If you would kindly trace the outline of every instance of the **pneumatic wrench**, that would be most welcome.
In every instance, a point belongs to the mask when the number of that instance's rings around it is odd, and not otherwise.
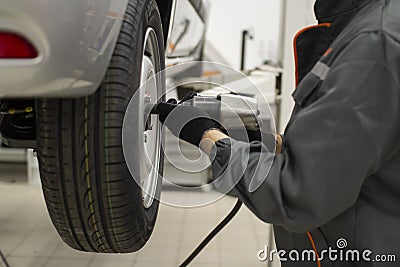
[[[219,122],[224,128],[224,130],[230,131],[234,131],[242,129],[245,129],[249,131],[258,131],[261,127],[259,120],[260,112],[258,108],[258,104],[256,99],[249,97],[240,95],[228,94],[223,94],[216,96],[209,96],[193,95],[189,100],[179,102],[183,105],[192,106],[203,110],[209,114],[211,118]],[[147,107],[152,110],[148,113],[157,114],[156,104]]]

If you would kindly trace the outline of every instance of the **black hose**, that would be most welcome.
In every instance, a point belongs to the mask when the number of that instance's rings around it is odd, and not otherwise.
[[[5,267],[10,267],[10,266],[5,257],[0,248],[0,256],[3,261],[5,265]]]
[[[185,267],[189,265],[193,260],[208,244],[227,224],[231,221],[238,212],[240,209],[243,203],[238,199],[234,207],[228,215],[210,232],[207,236],[197,247],[188,257],[180,266],[181,267]]]

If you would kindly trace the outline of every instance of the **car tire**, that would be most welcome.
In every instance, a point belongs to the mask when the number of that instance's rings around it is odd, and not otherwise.
[[[93,95],[75,99],[37,99],[36,104],[37,126],[37,148],[43,193],[50,217],[57,231],[65,243],[75,249],[82,251],[106,253],[129,253],[141,249],[150,237],[155,224],[158,209],[164,158],[161,148],[157,149],[158,156],[156,164],[158,166],[155,184],[155,194],[149,206],[145,205],[141,186],[134,180],[125,160],[123,149],[122,136],[124,116],[130,100],[141,84],[141,74],[145,57],[149,31],[151,31],[153,43],[157,43],[151,56],[154,63],[154,74],[165,68],[164,57],[164,42],[160,14],[155,0],[129,0],[127,9],[113,55],[105,77],[99,88]],[[165,88],[165,79],[162,79],[160,86],[164,94]],[[138,107],[136,112],[143,112]]]

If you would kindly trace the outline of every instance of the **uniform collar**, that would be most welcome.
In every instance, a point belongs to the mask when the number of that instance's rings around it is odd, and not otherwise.
[[[330,22],[337,18],[350,13],[357,10],[362,7],[369,2],[374,0],[317,0],[314,6],[315,15],[319,22]]]

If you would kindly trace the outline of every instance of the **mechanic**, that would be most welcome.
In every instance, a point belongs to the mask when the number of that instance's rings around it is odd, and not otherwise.
[[[265,222],[273,224],[278,249],[300,251],[313,249],[322,259],[312,263],[300,258],[299,262],[287,258],[287,262],[282,262],[283,266],[344,266],[390,266],[388,262],[376,262],[374,256],[379,254],[394,255],[400,260],[400,149],[400,0],[318,0],[315,4],[315,11],[319,25],[300,31],[295,40],[297,88],[294,93],[295,108],[283,136],[276,135],[276,151],[272,151],[270,145],[257,140],[247,143],[235,140],[216,128],[216,122],[209,118],[208,114],[194,107],[179,105],[171,101],[159,105],[160,120],[176,135],[182,139],[201,148],[213,157],[213,177],[218,177],[227,186],[234,186],[239,197],[252,212]],[[360,262],[355,259],[330,259],[327,254],[321,256],[321,251],[328,248],[359,250]],[[248,189],[252,178],[264,180],[259,188],[253,192]],[[369,257],[363,258],[364,250],[370,250]],[[262,151],[274,156],[260,157]],[[338,240],[348,243],[339,248]],[[174,116],[167,117],[173,110]]]

